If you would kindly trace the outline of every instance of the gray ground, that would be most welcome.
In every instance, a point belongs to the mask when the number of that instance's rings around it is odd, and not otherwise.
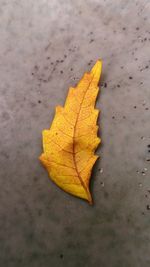
[[[0,259],[0,267],[49,267],[53,266],[78,267],[150,267],[150,190],[150,147],[150,89],[150,0],[124,1],[72,0],[0,0],[0,124]],[[101,157],[95,166],[92,177],[91,188],[95,203],[93,207],[81,200],[64,193],[49,180],[47,173],[38,160],[42,151],[41,142],[41,132],[44,128],[48,128],[54,116],[54,109],[57,104],[63,105],[69,86],[74,86],[85,71],[90,69],[92,65],[99,58],[103,58],[103,74],[101,82],[101,93],[97,102],[97,108],[101,108],[101,115],[99,119],[102,146],[97,150]]]

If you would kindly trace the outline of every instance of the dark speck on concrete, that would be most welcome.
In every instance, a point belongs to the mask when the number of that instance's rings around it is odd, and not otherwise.
[[[40,68],[36,65],[35,64],[34,68],[36,71]]]
[[[147,210],[150,210],[150,205],[148,205],[146,206]]]
[[[61,69],[60,73],[63,74],[63,71]]]
[[[126,27],[123,27],[122,30],[126,30]]]
[[[133,79],[133,77],[131,76],[129,76],[129,79]]]
[[[89,43],[95,42],[94,41],[94,39],[91,39]]]
[[[41,100],[38,100],[38,103],[41,103]]]
[[[60,254],[60,255],[61,260],[64,256],[63,254]]]
[[[147,147],[150,148],[150,144],[148,144]]]
[[[89,60],[91,61],[87,64],[90,65],[91,65],[93,61],[94,60]]]

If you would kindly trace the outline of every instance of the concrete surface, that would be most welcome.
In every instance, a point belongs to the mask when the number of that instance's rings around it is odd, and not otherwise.
[[[45,267],[50,266],[81,267],[85,266],[92,267],[150,267],[150,198],[150,147],[150,96],[150,0],[123,1],[77,0],[73,1],[65,0],[0,0],[0,123],[0,231],[0,267]],[[85,202],[63,192],[48,179],[47,173],[38,160],[42,150],[41,143],[41,132],[43,128],[48,128],[54,115],[54,109],[57,104],[63,105],[69,86],[74,86],[83,73],[88,70],[98,58],[103,58],[103,76],[101,82],[101,93],[97,102],[97,107],[101,109],[101,115],[99,119],[102,144],[98,151],[101,157],[94,168],[91,186],[95,204],[92,208]]]

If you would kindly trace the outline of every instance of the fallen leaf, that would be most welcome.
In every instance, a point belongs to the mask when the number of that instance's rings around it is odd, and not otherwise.
[[[73,195],[85,199],[92,205],[92,197],[89,188],[89,184],[92,168],[98,157],[98,156],[94,154],[97,147],[101,140],[97,135],[98,128],[97,121],[99,110],[94,108],[97,95],[99,90],[98,85],[101,73],[102,63],[99,59],[89,73],[85,73],[83,77],[75,88],[71,87],[68,94],[64,107],[58,106],[56,108],[56,113],[51,126],[49,130],[43,130],[43,147],[44,153],[40,156],[40,160],[46,168],[51,179],[61,188],[65,191]]]

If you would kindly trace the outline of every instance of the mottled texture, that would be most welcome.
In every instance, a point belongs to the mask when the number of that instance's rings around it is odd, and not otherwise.
[[[1,123],[0,134],[0,267],[47,267],[51,266],[64,267],[93,267],[97,266],[108,267],[150,267],[150,262],[150,186],[150,67],[150,0],[122,1],[108,0],[104,1],[92,0],[83,1],[55,0],[0,0],[0,119]],[[96,106],[102,110],[99,121],[102,140],[102,147],[96,152],[101,155],[101,159],[96,163],[93,174],[91,187],[95,205],[91,207],[85,202],[64,193],[50,181],[38,158],[42,151],[41,136],[41,130],[49,127],[54,115],[54,107],[59,104],[63,105],[70,85],[74,86],[85,71],[89,69],[98,58],[103,58],[103,72],[101,84],[101,93]]]

